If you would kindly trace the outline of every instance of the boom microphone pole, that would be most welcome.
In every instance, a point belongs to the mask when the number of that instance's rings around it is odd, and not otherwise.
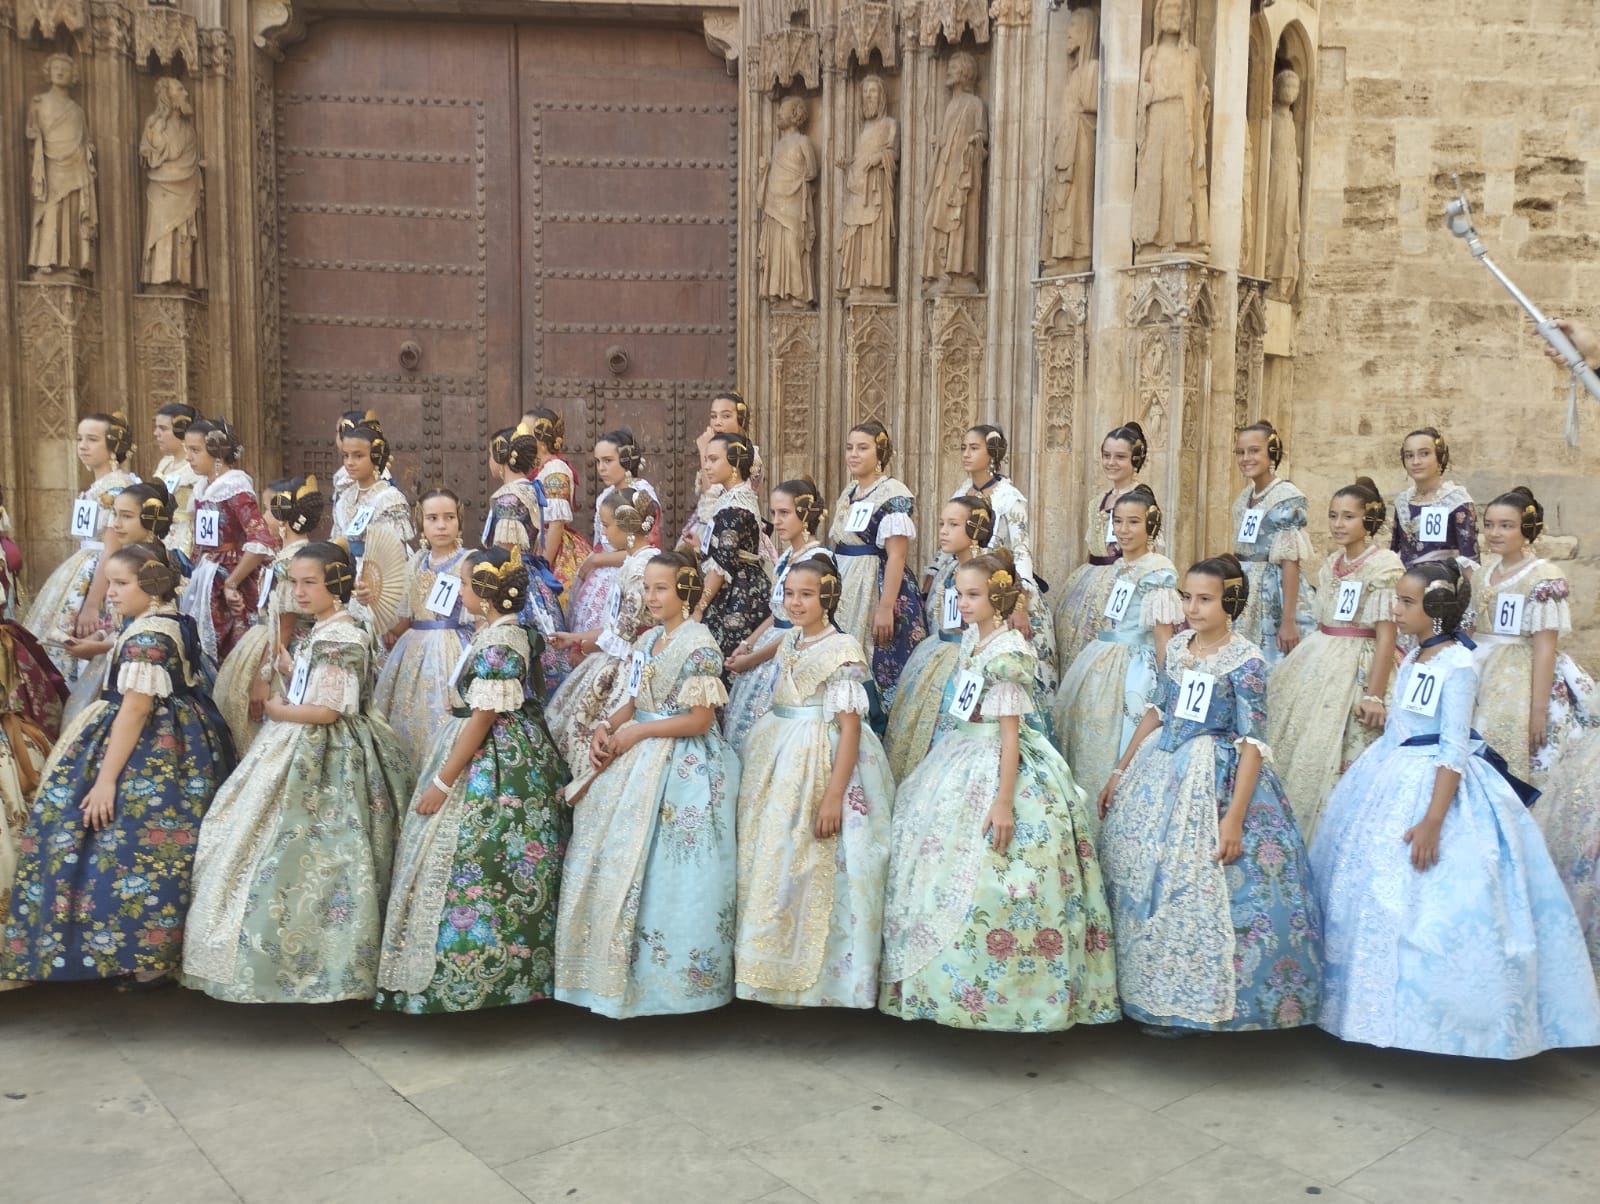
[[[1576,447],[1578,418],[1576,397],[1577,387],[1580,381],[1592,398],[1600,402],[1600,379],[1553,319],[1546,316],[1491,259],[1472,222],[1470,207],[1461,187],[1459,175],[1452,175],[1458,194],[1446,207],[1446,220],[1452,235],[1466,240],[1470,253],[1483,264],[1525,311],[1533,322],[1537,333],[1561,356],[1570,369],[1569,398],[1566,438],[1569,447]]]

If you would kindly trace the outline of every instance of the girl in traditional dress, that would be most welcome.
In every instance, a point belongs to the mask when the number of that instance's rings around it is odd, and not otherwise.
[[[234,765],[227,728],[199,684],[195,625],[172,606],[180,574],[161,545],[133,543],[106,557],[108,595],[124,620],[102,696],[71,725],[50,755],[24,835],[0,961],[0,976],[12,979],[63,981],[122,977],[129,986],[149,987],[169,980],[180,964],[196,833],[217,789]]]
[[[380,427],[358,425],[343,432],[340,442],[341,458],[345,481],[335,495],[332,512],[331,539],[345,539],[357,560],[362,555],[365,533],[375,526],[388,526],[408,549],[415,539],[410,502],[386,474],[393,454]]]
[[[1541,788],[1573,739],[1586,727],[1600,724],[1592,703],[1595,682],[1558,645],[1559,638],[1571,633],[1568,581],[1559,566],[1534,554],[1533,545],[1544,529],[1544,508],[1526,486],[1518,486],[1491,501],[1484,511],[1483,534],[1489,550],[1476,574],[1476,605],[1469,620],[1476,645],[1473,657],[1479,680],[1473,727],[1506,758],[1512,774]]]
[[[1415,564],[1398,582],[1393,619],[1400,631],[1419,642],[1401,665],[1384,735],[1359,758],[1332,792],[1312,852],[1314,878],[1324,920],[1325,988],[1318,1024],[1344,1040],[1471,1057],[1524,1058],[1547,1048],[1600,1044],[1600,1004],[1577,918],[1534,821],[1471,724],[1478,677],[1460,622],[1470,612],[1471,590],[1454,559]]]
[[[539,408],[526,412],[522,422],[537,444],[536,462],[531,479],[540,507],[543,532],[541,554],[562,584],[561,602],[564,609],[570,605],[570,587],[576,581],[578,566],[592,550],[588,542],[575,531],[573,507],[577,478],[571,466],[560,454],[564,447],[564,426],[562,418],[551,409]]]
[[[711,398],[707,426],[696,438],[697,455],[702,462],[702,468],[696,477],[697,504],[695,510],[686,521],[678,545],[702,546],[724,487],[707,481],[703,468],[703,457],[712,439],[719,434],[739,434],[751,441],[753,459],[749,474],[750,483],[759,498],[764,478],[763,463],[759,447],[753,443],[750,406],[737,391],[729,389],[716,394]],[[768,561],[775,561],[777,553],[768,546],[762,550]]]
[[[1475,568],[1478,555],[1477,511],[1467,490],[1443,477],[1451,459],[1448,445],[1438,430],[1428,426],[1409,433],[1402,442],[1401,461],[1412,483],[1397,496],[1390,545],[1407,569],[1419,562],[1459,558],[1468,572]]]
[[[1029,540],[1028,501],[1012,480],[1001,473],[1009,445],[1000,427],[981,423],[964,433],[960,450],[962,466],[968,477],[953,496],[976,495],[988,500],[996,520],[986,549],[1006,549],[1015,561],[1025,602],[1013,611],[1010,623],[1032,644],[1037,681],[1035,692],[1038,720],[1048,729],[1058,683],[1054,624],[1043,597],[1043,588],[1034,575]],[[923,591],[926,595],[933,579],[949,561],[943,550],[924,574]]]
[[[376,412],[370,408],[344,411],[337,422],[334,449],[337,466],[332,481],[332,490],[336,498],[349,486],[350,476],[343,464],[345,437],[359,427],[365,427],[381,436],[383,432],[382,424]],[[386,478],[390,476],[387,464],[380,474]]]
[[[1091,501],[1084,528],[1089,553],[1087,562],[1077,568],[1068,579],[1055,615],[1055,627],[1058,663],[1064,670],[1072,665],[1083,648],[1098,637],[1113,578],[1110,570],[1122,553],[1115,541],[1113,512],[1116,502],[1134,488],[1148,456],[1148,443],[1138,422],[1128,422],[1110,431],[1101,442],[1100,463],[1109,486],[1097,501]]]
[[[223,419],[199,420],[191,424],[185,436],[185,455],[202,481],[195,491],[195,542],[197,557],[191,577],[180,598],[180,609],[195,619],[204,652],[215,664],[224,659],[247,630],[249,617],[258,604],[259,571],[275,552],[277,544],[266,527],[251,478],[236,466],[243,449],[232,426]]]
[[[461,539],[462,505],[457,493],[443,487],[428,490],[418,504],[425,546],[409,561],[407,591],[399,620],[382,638],[389,650],[374,690],[374,707],[394,729],[418,771],[429,756],[442,714],[449,710],[450,676],[472,635],[473,617],[462,602],[459,590],[460,569],[467,556]]]
[[[1338,549],[1321,565],[1316,596],[1318,627],[1285,658],[1269,684],[1268,731],[1284,787],[1305,840],[1312,842],[1324,805],[1338,778],[1382,731],[1387,714],[1385,697],[1395,663],[1396,633],[1392,618],[1395,586],[1403,570],[1397,555],[1372,543],[1384,524],[1387,511],[1372,480],[1364,476],[1332,496],[1328,517],[1330,533]]]
[[[84,672],[84,662],[67,649],[68,641],[107,635],[114,625],[114,611],[106,599],[107,583],[101,560],[121,546],[114,532],[109,532],[112,505],[117,494],[138,480],[122,466],[133,449],[132,435],[125,417],[120,413],[91,415],[79,422],[77,429],[77,456],[94,478],[89,487],[79,494],[68,517],[70,536],[78,540],[80,548],[54,570],[36,596],[23,625],[40,640],[69,685]]]
[[[721,654],[707,627],[689,620],[704,584],[698,565],[679,553],[657,554],[645,568],[645,607],[659,624],[636,639],[620,707],[598,724],[592,740],[591,773],[568,789],[574,824],[563,872],[555,965],[556,998],[614,1018],[705,1011],[733,999],[736,861],[734,824],[740,767],[715,727],[715,708],[725,702]]]
[[[963,493],[947,502],[940,514],[938,534],[940,553],[924,597],[924,617],[928,630],[938,636],[919,643],[906,663],[889,715],[884,743],[895,782],[903,781],[926,756],[944,725],[944,694],[958,663],[965,621],[959,611],[955,575],[961,565],[982,553],[993,533],[995,514],[983,496]]]
[[[784,605],[794,626],[781,640],[771,709],[757,721],[747,741],[738,806],[738,924],[735,960],[737,996],[780,1006],[875,1007],[894,791],[883,748],[865,721],[868,710],[866,655],[857,641],[832,623],[843,586],[838,568],[826,561],[810,558],[791,565],[784,581]]]
[[[471,553],[469,572],[460,575],[462,607],[479,621],[457,676],[450,683],[450,718],[439,731],[423,769],[397,847],[393,888],[385,924],[376,1007],[413,1014],[474,1010],[549,998],[554,989],[553,968],[561,863],[571,822],[558,794],[567,777],[542,713],[537,652],[543,637],[518,622],[530,580],[519,550],[496,549]]]
[[[1600,787],[1600,732],[1592,728],[1570,746],[1550,776],[1548,784],[1533,813],[1544,834],[1547,848],[1570,898],[1582,929],[1596,978],[1600,982]]]
[[[602,533],[609,545],[622,549],[627,557],[617,571],[610,575],[610,591],[599,628],[575,634],[557,633],[550,639],[584,657],[549,700],[548,715],[558,746],[573,776],[581,776],[588,771],[591,741],[596,724],[612,709],[616,685],[628,666],[634,640],[654,622],[644,605],[644,570],[657,551],[648,540],[659,528],[660,514],[653,496],[640,489],[626,487],[609,493],[601,510]]]
[[[770,582],[760,554],[761,524],[759,501],[747,478],[753,461],[753,445],[742,435],[717,435],[710,441],[701,460],[706,481],[723,488],[702,545],[705,592],[694,617],[710,628],[725,658],[732,656],[738,647],[750,639],[769,613]]]
[[[593,551],[578,567],[568,615],[572,631],[588,631],[600,628],[604,621],[611,583],[620,567],[630,554],[629,550],[612,547],[606,543],[602,506],[616,490],[626,488],[640,490],[649,496],[659,512],[660,502],[654,486],[637,475],[643,470],[643,456],[630,429],[621,428],[603,434],[595,445],[593,454],[597,478],[605,487],[596,498]],[[661,546],[661,525],[654,524],[646,542],[655,549]]]
[[[184,403],[174,402],[157,409],[154,421],[154,440],[161,457],[156,469],[156,477],[161,480],[172,501],[172,531],[164,541],[169,551],[178,555],[187,567],[194,557],[193,536],[193,495],[200,479],[185,457],[184,440],[189,426],[201,416],[196,409]]]
[[[846,439],[845,462],[853,482],[835,504],[829,537],[843,577],[843,591],[836,620],[841,630],[855,638],[866,651],[880,702],[874,709],[875,730],[882,731],[902,673],[914,647],[926,637],[922,600],[909,564],[911,542],[915,537],[913,494],[903,483],[885,473],[893,451],[890,437],[881,423],[871,421],[852,427]]]
[[[111,503],[111,520],[108,535],[118,547],[144,542],[165,546],[174,525],[174,505],[164,483],[157,480],[148,482],[139,481],[122,490]],[[113,630],[82,639],[71,639],[66,642],[67,651],[87,664],[72,688],[60,718],[67,725],[99,697],[106,678],[106,664],[117,636]],[[201,663],[194,666],[208,689],[214,679],[216,666],[202,657]],[[175,561],[181,571],[186,560],[176,556]]]
[[[897,793],[884,928],[881,1009],[891,1015],[989,1031],[1058,1031],[1079,1023],[1108,1023],[1120,1019],[1109,910],[1088,825],[1085,795],[1050,742],[1020,719],[1037,705],[1031,646],[1007,621],[1021,600],[1020,573],[1007,552],[968,560],[957,572],[958,608],[967,625],[960,651],[958,686],[949,700],[957,725],[904,781]]]
[[[1097,635],[1067,670],[1058,697],[1054,728],[1060,750],[1079,778],[1091,784],[1107,781],[1155,695],[1168,644],[1183,615],[1175,568],[1168,558],[1149,549],[1162,528],[1163,513],[1149,487],[1139,483],[1113,506],[1113,533],[1121,554],[1110,568],[1112,582]],[[1098,814],[1089,819],[1091,833],[1098,830]]]
[[[783,582],[790,568],[798,561],[820,555],[832,559],[817,535],[827,512],[819,487],[806,477],[782,482],[771,494],[770,512],[773,532],[786,546],[776,565],[775,579],[768,602],[769,614],[753,634],[740,643],[726,664],[733,675],[722,727],[724,738],[737,754],[742,754],[749,731],[770,706],[778,669],[776,655],[781,638],[793,626],[783,602]]]
[[[1247,607],[1249,582],[1241,562],[1231,554],[1200,561],[1186,573],[1182,596],[1189,629],[1170,641],[1155,695],[1098,801],[1103,823],[1099,846],[1111,906],[1119,986],[1125,1012],[1155,1035],[1177,1035],[1186,1030],[1231,1031],[1294,1027],[1315,1022],[1321,987],[1320,924],[1308,881],[1305,848],[1265,746],[1266,667],[1261,651],[1231,628]]]
[[[489,446],[489,473],[500,484],[491,497],[482,540],[485,547],[497,546],[506,550],[520,549],[530,573],[530,588],[523,618],[533,623],[548,641],[540,659],[544,669],[546,698],[552,694],[571,667],[562,651],[548,643],[549,637],[566,626],[561,600],[562,582],[543,557],[542,508],[538,492],[528,478],[538,463],[539,445],[526,423],[494,433]]]
[[[1241,429],[1236,436],[1234,458],[1248,485],[1232,504],[1231,519],[1235,532],[1234,553],[1244,565],[1249,582],[1247,607],[1238,623],[1239,632],[1260,649],[1270,673],[1314,626],[1312,589],[1303,567],[1313,554],[1307,531],[1308,503],[1302,490],[1276,474],[1285,452],[1284,444],[1270,422],[1261,421]]]
[[[296,606],[289,581],[289,566],[308,541],[305,533],[321,524],[325,505],[316,476],[283,478],[271,483],[262,496],[268,525],[280,547],[262,573],[258,588],[257,621],[244,635],[218,671],[213,696],[229,727],[237,753],[242,757],[251,747],[264,719],[266,703],[276,689],[280,693],[287,683],[278,672],[278,655],[286,649],[292,659],[315,620]]]
[[[313,542],[289,564],[294,603],[316,620],[291,663],[286,651],[279,661],[289,688],[264,706],[267,722],[239,766],[220,789],[200,833],[195,863],[195,887],[184,951],[184,983],[223,1001],[317,1003],[374,997],[398,808],[410,797],[414,780],[409,760],[396,735],[370,704],[372,638],[344,609],[354,590],[355,567],[346,549],[332,542]]]

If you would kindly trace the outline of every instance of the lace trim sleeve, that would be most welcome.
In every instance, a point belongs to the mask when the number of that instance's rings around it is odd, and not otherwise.
[[[1032,713],[1034,709],[1029,690],[1019,684],[1007,681],[1002,681],[991,685],[983,697],[981,705],[983,717],[990,719],[1011,716],[1025,716]]]
[[[693,675],[686,679],[677,692],[676,700],[678,705],[686,707],[716,707],[725,705],[728,697],[725,686],[719,677],[699,675]]]
[[[361,687],[357,675],[349,669],[336,664],[321,664],[313,667],[309,674],[303,704],[327,707],[345,714],[355,714],[360,712]]]
[[[476,710],[506,713],[519,711],[523,705],[525,697],[521,682],[511,680],[477,678],[469,685],[463,700],[468,707]]]
[[[889,539],[895,536],[904,536],[909,540],[916,540],[916,530],[914,522],[909,514],[890,512],[884,516],[879,525],[876,543],[881,548],[886,547]]]
[[[850,713],[864,716],[869,712],[870,702],[864,685],[857,677],[840,672],[827,682],[823,692],[822,706],[825,717],[830,721],[841,713]]]
[[[171,675],[164,666],[145,661],[124,661],[117,673],[117,689],[121,692],[138,692],[158,699],[170,696],[173,691]]]
[[[1278,564],[1294,561],[1309,563],[1313,558],[1313,549],[1304,525],[1283,528],[1273,534],[1268,551],[1269,563]]]
[[[1141,605],[1140,617],[1141,627],[1150,628],[1163,624],[1175,627],[1184,621],[1181,599],[1175,589],[1168,587],[1161,587],[1151,590],[1145,597]]]

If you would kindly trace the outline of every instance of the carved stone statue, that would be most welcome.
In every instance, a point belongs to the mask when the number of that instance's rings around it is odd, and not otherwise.
[[[958,51],[950,56],[946,77],[950,92],[937,137],[928,187],[921,275],[926,280],[943,280],[959,289],[977,286],[981,243],[980,227],[987,140],[987,114],[983,100],[976,95],[977,61],[970,53]]]
[[[757,196],[761,219],[757,250],[760,278],[759,295],[803,306],[813,303],[816,295],[812,259],[816,233],[811,184],[819,174],[818,152],[804,132],[809,110],[803,97],[791,96],[779,103],[776,114],[778,135],[770,161],[762,161]]]
[[[79,80],[75,62],[65,54],[54,54],[45,60],[44,73],[50,89],[29,99],[24,135],[31,145],[30,194],[32,202],[29,263],[38,276],[59,272],[86,274],[91,270],[94,246],[99,232],[95,190],[96,164],[85,111],[68,93]]]
[[[1066,37],[1069,64],[1053,141],[1052,174],[1046,201],[1045,259],[1050,266],[1074,272],[1087,270],[1091,265],[1095,183],[1096,143],[1100,81],[1098,54],[1099,11],[1092,7],[1073,10],[1068,17]]]
[[[1276,298],[1292,302],[1296,293],[1300,271],[1301,205],[1302,167],[1296,122],[1293,108],[1300,94],[1300,81],[1297,73],[1290,68],[1277,73],[1274,83],[1274,99],[1270,128],[1270,167],[1266,232],[1266,276],[1269,281],[1269,294]]]
[[[1138,93],[1135,183],[1132,210],[1132,233],[1139,262],[1170,257],[1203,258],[1209,251],[1209,215],[1207,155],[1210,97],[1202,58],[1189,34],[1189,10],[1186,0],[1159,0],[1155,14],[1155,40],[1142,56]]]
[[[146,284],[175,284],[198,290],[205,285],[203,244],[199,233],[202,186],[200,150],[189,95],[180,80],[164,77],[156,82],[156,108],[144,124],[139,153],[147,170],[146,207],[141,281]]]
[[[894,280],[893,238],[895,231],[895,186],[898,156],[898,122],[886,112],[885,85],[878,75],[867,75],[859,83],[864,122],[857,136],[853,159],[839,163],[847,170],[842,210],[842,236],[839,248],[840,288],[856,295],[887,296]]]

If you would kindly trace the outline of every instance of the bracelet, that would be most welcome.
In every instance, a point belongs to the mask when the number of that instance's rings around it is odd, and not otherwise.
[[[1386,707],[1386,702],[1384,698],[1371,694],[1367,694],[1362,697],[1361,701],[1365,703],[1373,703]]]
[[[432,785],[438,789],[443,793],[448,795],[453,788],[452,785],[444,783],[436,773],[432,779]]]
[[[1115,778],[1125,775],[1125,770],[1121,768],[1116,768],[1111,773],[1110,777]]]
[[[597,721],[597,726],[602,727],[609,732],[614,732],[614,729],[608,717],[603,717]]]

